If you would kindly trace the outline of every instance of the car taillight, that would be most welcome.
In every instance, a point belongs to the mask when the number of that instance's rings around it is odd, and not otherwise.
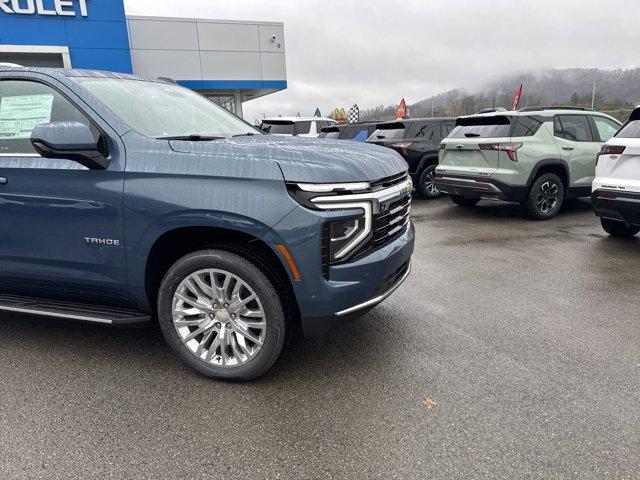
[[[390,147],[398,151],[401,155],[406,156],[408,155],[408,149],[412,144],[412,142],[401,142],[399,143],[391,144]]]
[[[625,150],[625,146],[612,145],[608,145],[604,144],[601,148],[596,159],[596,166],[597,164],[600,156],[603,155],[618,155],[622,154]]]
[[[499,143],[483,144],[479,144],[480,150],[503,151],[507,154],[510,160],[516,162],[518,161],[517,156],[517,150],[523,146],[523,144],[519,142],[513,142],[511,143]]]

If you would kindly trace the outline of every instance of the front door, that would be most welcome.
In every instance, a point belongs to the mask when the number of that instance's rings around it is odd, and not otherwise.
[[[51,85],[27,79],[0,79],[0,292],[84,302],[104,299],[106,304],[126,296],[126,285],[122,207],[124,157],[116,135],[106,137],[110,146],[110,164],[106,170],[90,170],[73,161],[62,159],[46,159],[39,156],[31,146],[30,135],[35,125],[48,122],[79,121],[89,125],[98,137],[106,133],[65,95]]]

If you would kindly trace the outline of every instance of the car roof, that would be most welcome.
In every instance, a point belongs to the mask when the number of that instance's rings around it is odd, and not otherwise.
[[[375,124],[379,125],[397,123],[414,123],[419,122],[423,123],[434,121],[432,122],[452,120],[450,121],[456,120],[456,117],[423,117],[419,118],[409,118],[389,120],[378,122]]]
[[[321,117],[271,117],[262,119],[263,122],[280,121],[292,122],[313,121],[326,121],[335,122],[335,120],[329,118]]]
[[[505,110],[480,113],[458,117],[459,118],[485,117],[504,116],[525,116],[540,115],[546,117],[551,117],[555,115],[565,115],[569,114],[580,115],[593,115],[602,116],[614,120],[618,123],[620,122],[610,115],[587,108],[579,107],[551,106],[546,107],[528,107],[517,110]]]

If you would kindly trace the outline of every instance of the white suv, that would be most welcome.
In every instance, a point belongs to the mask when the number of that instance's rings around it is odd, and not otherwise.
[[[606,142],[599,153],[596,166],[596,174],[592,187],[592,200],[596,213],[601,219],[602,226],[606,232],[613,236],[630,238],[640,232],[640,106],[634,109],[625,125],[617,132],[615,136]]]
[[[338,123],[330,118],[310,117],[277,117],[275,118],[266,118],[261,121],[260,129],[266,133],[284,136],[295,136],[317,138],[323,128],[336,125]]]

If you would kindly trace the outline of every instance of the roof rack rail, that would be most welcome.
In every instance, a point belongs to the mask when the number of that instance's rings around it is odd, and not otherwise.
[[[493,108],[489,108],[481,109],[480,111],[476,112],[476,116],[478,114],[490,113],[499,112],[506,112],[507,110],[506,108],[502,107],[495,107]]]
[[[534,106],[530,107],[525,107],[517,110],[521,112],[526,112],[544,110],[568,110],[589,111],[593,111],[593,109],[587,107],[571,106]]]
[[[0,67],[5,67],[20,68],[24,68],[24,66],[19,64],[6,62],[0,62]]]

